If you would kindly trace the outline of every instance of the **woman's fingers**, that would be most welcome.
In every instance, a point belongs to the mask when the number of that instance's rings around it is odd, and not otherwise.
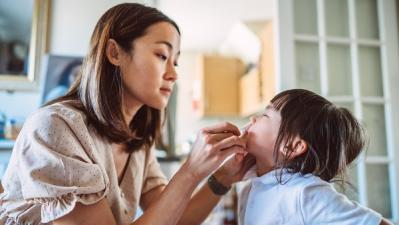
[[[234,136],[234,134],[229,132],[230,133],[222,133],[212,134],[208,134],[208,143],[215,143],[220,142],[220,141],[230,137],[233,136]]]
[[[238,153],[234,156],[236,157],[234,158],[236,163],[241,163],[241,162],[244,158],[244,154]]]
[[[223,160],[224,160],[230,156],[234,154],[242,153],[244,150],[245,149],[241,146],[240,146],[237,145],[233,146],[220,152],[220,155]]]
[[[215,144],[214,147],[217,150],[222,150],[227,149],[231,147],[236,145],[239,146],[243,149],[245,149],[246,145],[246,144],[245,140],[237,136],[233,136],[226,138]]]
[[[238,127],[228,122],[223,122],[225,123],[220,123],[215,125],[203,128],[202,131],[206,133],[214,134],[219,133],[224,133],[222,132],[228,133],[230,132],[234,134],[235,135],[240,135],[240,131]]]
[[[222,123],[202,129],[198,134],[189,158],[187,161],[189,168],[193,169],[193,173],[200,178],[206,177],[211,172],[218,168],[229,156],[233,156],[237,153],[245,155],[246,139],[246,135],[239,136],[240,132],[236,126],[230,123]],[[241,170],[243,161],[238,161],[233,157],[230,165],[233,169],[232,174],[236,174]]]

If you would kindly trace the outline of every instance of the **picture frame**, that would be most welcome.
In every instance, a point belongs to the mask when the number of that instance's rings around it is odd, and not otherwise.
[[[41,67],[44,55],[48,50],[48,35],[47,35],[49,23],[51,4],[51,0],[7,0],[1,2],[0,11],[0,19],[2,23],[0,25],[0,90],[13,91],[35,91],[39,90],[40,86],[39,80],[41,80],[40,75],[42,74]]]
[[[76,77],[80,72],[80,68],[83,61],[83,57],[74,56],[46,55],[44,63],[44,69],[43,82],[44,84],[41,93],[41,104],[44,104],[52,100],[65,94]]]

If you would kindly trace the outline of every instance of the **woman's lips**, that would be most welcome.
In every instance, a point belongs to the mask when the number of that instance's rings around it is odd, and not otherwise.
[[[164,94],[169,96],[171,94],[172,90],[173,89],[166,87],[162,87],[164,88],[160,88],[161,92]]]

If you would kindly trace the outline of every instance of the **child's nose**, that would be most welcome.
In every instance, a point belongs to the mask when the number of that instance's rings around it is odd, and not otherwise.
[[[250,119],[250,123],[252,124],[256,122],[257,116],[251,116]]]

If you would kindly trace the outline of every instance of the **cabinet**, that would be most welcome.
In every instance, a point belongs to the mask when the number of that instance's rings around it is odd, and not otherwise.
[[[257,67],[246,74],[240,79],[240,102],[241,107],[240,111],[242,116],[248,116],[254,114],[263,110],[263,109],[276,94],[277,90],[277,81],[275,69],[274,32],[272,20],[256,24],[261,28],[254,31],[260,40],[261,47],[260,56]]]
[[[261,52],[259,64],[260,77],[261,99],[260,105],[268,104],[271,99],[277,94],[277,89],[278,89],[276,73],[275,68],[275,52],[274,45],[275,47],[274,34],[274,29],[272,21],[267,21],[260,32],[259,36],[261,41]],[[262,108],[265,106],[261,106]]]
[[[240,88],[240,114],[243,116],[247,116],[253,114],[259,110],[260,106],[262,103],[262,98],[260,80],[260,74],[259,69],[253,69],[243,76],[241,77],[239,82]]]
[[[238,58],[219,55],[200,55],[199,60],[199,75],[198,79],[200,88],[199,101],[197,106],[201,116],[248,116],[261,111],[276,93],[277,89],[277,80],[275,75],[274,38],[273,21],[256,22],[257,29],[252,31],[256,34],[260,41],[261,51],[259,60],[257,66],[246,73],[245,72],[246,65]]]
[[[239,87],[239,82],[240,78],[244,73],[245,66],[238,58],[215,55],[199,55],[199,78],[197,79],[200,83],[200,92],[201,92],[198,110],[201,116],[236,116],[240,114],[240,105],[239,96],[240,92]]]

